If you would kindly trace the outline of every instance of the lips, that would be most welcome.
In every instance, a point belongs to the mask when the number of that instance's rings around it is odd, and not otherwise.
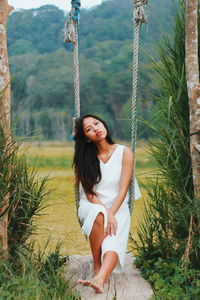
[[[97,137],[101,135],[102,133],[102,131],[98,131],[96,134]]]

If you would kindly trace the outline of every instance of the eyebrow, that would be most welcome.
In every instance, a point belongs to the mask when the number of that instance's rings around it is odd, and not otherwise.
[[[83,129],[86,130],[90,127],[92,126],[90,125],[88,125]]]
[[[88,128],[92,125],[90,124],[88,125],[84,128],[84,130],[88,130],[86,129]],[[95,119],[94,120],[92,123],[94,123],[99,120]]]

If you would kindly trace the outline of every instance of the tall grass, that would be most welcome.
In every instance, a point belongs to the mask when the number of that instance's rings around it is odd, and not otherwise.
[[[21,154],[19,150],[20,144],[12,136],[9,143],[6,141],[3,129],[0,124],[0,208],[5,205],[4,200],[5,196],[9,196],[9,203],[6,203],[8,208],[0,214],[0,221],[7,213],[8,217],[8,257],[4,261],[1,257],[0,264],[0,299],[21,299],[25,300],[48,299],[54,299],[73,300],[80,299],[79,295],[74,291],[70,290],[66,281],[61,267],[66,260],[60,256],[60,246],[56,246],[55,252],[46,257],[46,246],[42,251],[35,255],[34,250],[33,242],[29,242],[29,237],[35,233],[35,227],[32,221],[34,216],[41,214],[42,210],[45,206],[45,200],[49,195],[50,191],[46,187],[48,177],[40,178],[37,172],[28,166],[26,156]],[[3,93],[0,93],[0,100],[1,100]]]
[[[0,299],[19,300],[23,299],[24,300],[58,300],[56,299],[65,300],[77,300],[81,298],[75,290],[69,289],[69,285],[64,276],[64,269],[61,267],[66,260],[66,258],[61,258],[59,252],[59,246],[53,253],[46,257],[43,252],[36,255],[19,248],[15,254],[15,258],[20,265],[20,269],[16,269],[16,263],[8,264],[8,262],[2,261],[0,263]]]
[[[12,257],[15,251],[19,247],[28,247],[27,239],[34,233],[34,227],[32,223],[32,216],[39,214],[44,204],[44,200],[49,194],[46,188],[47,177],[42,179],[38,177],[37,172],[32,169],[32,170],[28,167],[25,155],[20,155],[19,149],[20,143],[13,140],[8,144],[6,144],[2,128],[0,128],[0,174],[1,172],[0,181],[0,203],[3,203],[4,196],[9,194],[9,204],[6,211],[0,217],[1,219],[4,214],[8,214],[8,241],[9,255]]]
[[[194,196],[190,153],[189,128],[189,108],[186,84],[185,69],[185,1],[179,0],[179,6],[176,10],[175,22],[173,27],[174,33],[174,37],[172,43],[168,37],[163,37],[163,43],[159,46],[158,51],[159,62],[154,62],[154,68],[160,76],[160,81],[158,87],[158,96],[153,97],[157,105],[157,111],[154,116],[151,123],[146,123],[154,132],[156,137],[154,141],[150,142],[150,152],[158,164],[158,171],[156,175],[146,180],[145,188],[148,193],[148,200],[146,204],[142,220],[140,224],[138,233],[139,241],[132,240],[134,249],[135,247],[139,254],[137,261],[146,275],[150,280],[152,284],[160,283],[159,289],[165,285],[167,280],[165,272],[167,268],[172,270],[168,274],[169,277],[177,271],[175,267],[167,264],[175,260],[179,267],[185,263],[186,267],[199,270],[200,266],[200,245],[199,241],[200,231],[200,225],[198,221],[196,202]],[[148,272],[148,268],[158,272],[154,278]],[[182,292],[186,293],[186,285],[183,289],[184,281],[180,275],[180,287],[182,279]],[[182,299],[183,295],[179,289],[180,298],[174,294],[174,299]],[[161,299],[173,299],[166,296]],[[183,299],[192,299],[187,296]],[[156,267],[160,267],[159,272]],[[200,277],[199,271],[197,277]],[[184,255],[184,263],[182,259]],[[162,274],[161,278],[158,274]]]

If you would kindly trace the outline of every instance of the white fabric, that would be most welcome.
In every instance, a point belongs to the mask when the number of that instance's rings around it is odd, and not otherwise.
[[[103,163],[100,159],[100,166],[102,177],[101,181],[95,187],[95,191],[97,195],[100,200],[107,208],[111,207],[117,196],[118,195],[120,178],[121,178],[122,166],[122,162],[124,146],[118,144],[112,155],[106,163]],[[129,196],[129,192],[128,192],[122,204],[118,210],[115,215],[117,222],[118,226],[116,235],[111,236],[107,236],[103,241],[102,246],[102,259],[104,254],[108,251],[115,251],[118,255],[118,263],[113,272],[121,272],[123,269],[124,254],[125,254],[127,244],[130,225],[130,214],[128,204]],[[94,204],[89,202],[84,191],[82,187],[80,189],[80,204],[79,208],[78,213],[80,219],[83,223],[82,229],[83,233],[89,237],[92,229],[93,224],[97,216],[101,212],[104,216],[104,229],[107,225],[107,212],[104,206],[98,204]],[[137,199],[141,197],[140,190],[136,180],[135,189],[135,198]]]

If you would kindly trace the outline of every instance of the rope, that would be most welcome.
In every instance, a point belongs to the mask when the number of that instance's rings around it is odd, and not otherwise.
[[[137,90],[138,74],[139,40],[140,25],[145,22],[146,22],[146,18],[143,6],[147,4],[148,0],[133,0],[134,4],[134,28],[133,51],[133,71],[132,94],[132,119],[131,142],[132,148],[134,155],[134,163],[133,170],[132,179],[130,187],[130,194],[129,207],[131,213],[134,205],[135,195],[135,179],[136,157],[136,144],[137,124],[136,120],[137,104]],[[74,52],[73,56],[74,70],[74,87],[75,109],[75,116],[73,119],[74,126],[73,127],[73,131],[76,122],[80,116],[80,100],[79,67],[79,58],[78,35],[78,16],[81,4],[81,1],[72,0],[71,2],[72,6],[66,26],[65,31],[65,35],[64,42],[74,42]],[[74,187],[76,206],[78,212],[79,202],[79,187],[76,183]]]
[[[147,4],[148,2],[148,0],[133,0],[134,2],[134,15],[135,25],[136,23],[140,25],[142,23],[148,22],[147,21],[147,20],[145,12],[143,6]]]
[[[80,119],[80,92],[79,71],[79,51],[78,30],[78,15],[80,10],[81,2],[79,1],[72,0],[71,2],[72,6],[67,24],[66,25],[64,42],[70,42],[74,43],[73,59],[74,71],[73,69],[74,77],[74,92],[75,112],[75,116],[73,119],[73,130],[72,134],[74,137],[75,124],[79,117]],[[77,210],[78,213],[79,201],[79,185],[75,183],[74,187],[75,199]],[[80,223],[80,219],[78,217],[79,221]]]
[[[72,0],[71,2],[72,8],[71,6],[71,10],[69,14],[68,20],[65,27],[65,35],[64,42],[70,42],[74,43],[78,41],[77,27],[78,25],[78,17],[80,10],[81,3],[80,1]]]
[[[80,117],[80,93],[79,72],[79,52],[78,31],[78,15],[80,10],[81,2],[76,0],[72,0],[71,2],[72,6],[69,16],[69,18],[66,26],[65,37],[64,42],[73,42],[74,44],[73,58],[74,72],[74,91],[75,109],[75,113],[74,124],[75,125],[76,120]],[[74,126],[73,127],[74,130]]]
[[[132,178],[130,186],[130,192],[129,190],[130,195],[129,204],[130,213],[132,213],[134,205],[135,195],[135,180],[136,158],[136,148],[137,126],[137,122],[136,118],[137,108],[137,95],[138,75],[138,71],[139,49],[139,39],[140,27],[142,23],[146,22],[146,18],[143,6],[146,4],[148,0],[133,0],[134,2],[134,29],[133,50],[133,71],[132,92],[132,112],[131,133],[131,143],[132,149],[134,156],[134,160]]]

